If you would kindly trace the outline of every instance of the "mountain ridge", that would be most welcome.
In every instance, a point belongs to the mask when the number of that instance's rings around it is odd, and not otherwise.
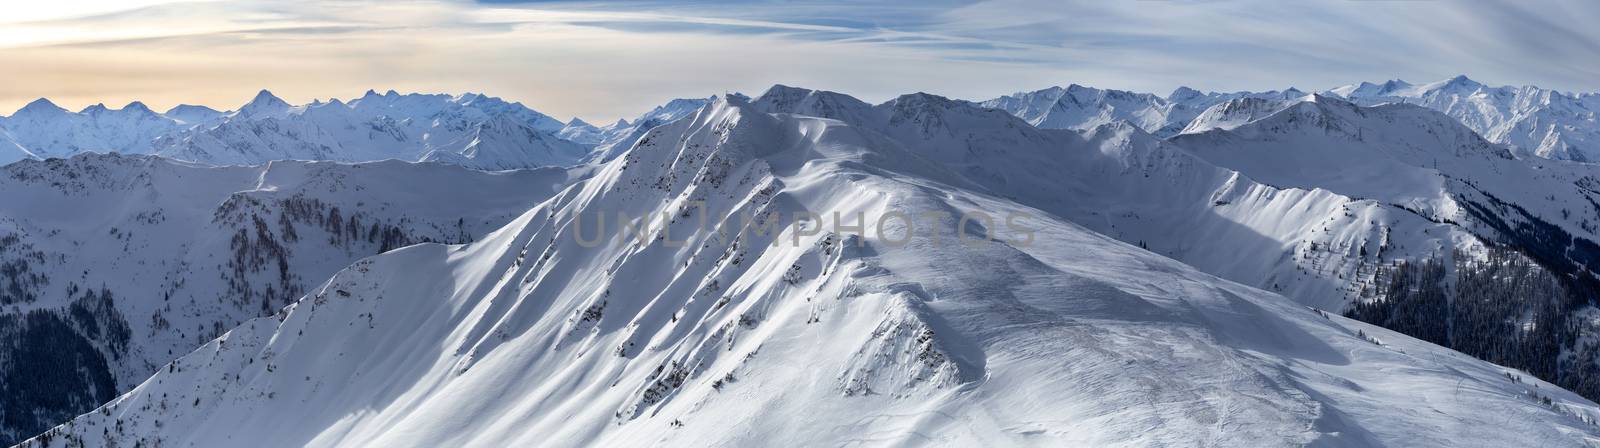
[[[137,102],[118,110],[94,104],[79,112],[66,111],[42,97],[8,117],[0,115],[0,164],[16,160],[68,156],[86,152],[114,152],[128,154],[156,154],[176,159],[218,165],[249,165],[289,159],[364,162],[392,159],[411,161],[431,160],[489,170],[574,165],[589,157],[590,148],[601,147],[601,152],[643,129],[674,119],[704,103],[703,99],[676,99],[654,108],[630,124],[626,121],[599,129],[575,119],[574,127],[517,103],[478,93],[451,95],[367,91],[363,96],[346,101],[337,99],[292,105],[264,89],[245,104],[232,111],[219,111],[205,106],[179,105],[160,114]],[[517,144],[483,142],[479,137],[483,128],[506,129],[524,127],[491,139],[516,139]]]

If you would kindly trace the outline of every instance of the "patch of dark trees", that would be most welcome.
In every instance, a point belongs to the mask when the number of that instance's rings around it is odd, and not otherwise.
[[[118,388],[109,361],[125,355],[131,332],[126,322],[115,307],[113,294],[108,290],[79,289],[73,284],[69,288],[76,297],[66,309],[34,310],[24,313],[0,315],[0,400],[0,444],[8,446],[88,411],[116,397]]]
[[[33,267],[45,264],[45,254],[41,251],[34,250],[31,245],[25,243],[15,234],[0,235],[0,306],[22,303],[31,303],[38,299],[38,291],[48,284],[48,277]]]
[[[261,315],[271,315],[279,308],[304,294],[304,285],[291,270],[289,245],[312,235],[305,230],[318,229],[328,245],[356,255],[375,254],[414,244],[432,242],[455,243],[471,242],[473,238],[466,229],[464,219],[458,220],[454,229],[438,229],[445,241],[415,234],[407,229],[414,224],[403,218],[398,222],[376,219],[360,211],[348,212],[318,199],[298,194],[278,201],[271,207],[252,197],[237,194],[217,210],[216,221],[235,224],[236,230],[230,242],[232,253],[222,274],[229,287],[228,295],[237,299],[240,305],[259,304]],[[251,281],[264,273],[271,276],[263,289]],[[269,222],[268,213],[269,208],[278,209],[277,218]]]

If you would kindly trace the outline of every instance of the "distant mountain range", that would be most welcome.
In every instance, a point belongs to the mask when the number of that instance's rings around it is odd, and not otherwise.
[[[73,113],[40,98],[0,121],[0,163],[25,158],[65,157],[85,151],[149,154],[208,164],[255,164],[286,159],[358,162],[382,160],[438,161],[482,169],[505,169],[568,164],[615,155],[627,137],[689,113],[708,102],[704,99],[676,99],[632,120],[596,126],[575,118],[565,123],[519,104],[479,94],[437,95],[368,92],[357,99],[291,105],[265,91],[234,111],[220,112],[204,106],[180,105],[160,114],[136,102],[115,110],[98,104]],[[1599,93],[1574,94],[1535,87],[1488,87],[1463,76],[1418,86],[1398,80],[1347,85],[1316,93],[1370,106],[1388,103],[1412,103],[1443,112],[1495,143],[1507,144],[1518,155],[1573,161],[1600,160]],[[1200,116],[1212,106],[1243,98],[1253,102],[1233,104],[1265,112],[1312,94],[1295,88],[1278,91],[1217,93],[1180,88],[1166,96],[1072,85],[1004,96],[979,103],[984,107],[1002,109],[1039,128],[1084,130],[1123,120],[1161,138],[1204,129],[1190,127],[1197,120],[1213,126],[1228,126]]]
[[[159,114],[136,102],[117,110],[96,104],[78,112],[68,111],[40,98],[8,117],[0,117],[0,163],[23,159],[65,157],[86,152],[115,152],[127,154],[148,154],[212,165],[253,165],[275,160],[302,160],[356,162],[388,160],[445,162],[477,169],[495,170],[575,165],[588,158],[595,147],[611,147],[644,124],[658,124],[694,110],[707,100],[679,99],[657,108],[631,122],[625,121],[599,129],[575,119],[570,125],[518,104],[479,94],[435,95],[367,92],[364,96],[349,101],[335,100],[294,106],[264,90],[236,111],[220,112],[203,106],[181,105]]]
[[[1330,89],[1320,93],[1368,106],[1390,103],[1411,103],[1443,112],[1493,142],[1509,145],[1517,154],[1561,160],[1600,161],[1600,124],[1595,113],[1600,112],[1600,93],[1573,94],[1531,86],[1513,87],[1489,87],[1462,76],[1419,86],[1396,80],[1377,84],[1365,82]],[[1190,129],[1190,125],[1205,109],[1230,100],[1252,98],[1260,101],[1234,105],[1238,107],[1267,108],[1300,100],[1310,93],[1291,88],[1283,91],[1211,93],[1182,88],[1163,98],[1155,95],[1072,85],[1010,95],[983,102],[983,106],[1003,109],[1039,127],[1084,130],[1116,120],[1124,120],[1160,137],[1202,129]]]

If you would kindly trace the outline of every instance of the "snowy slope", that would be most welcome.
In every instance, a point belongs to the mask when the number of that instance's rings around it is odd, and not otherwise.
[[[1419,86],[1395,79],[1381,84],[1363,83],[1336,88],[1329,91],[1358,104],[1371,105],[1390,103],[1416,104],[1445,113],[1492,141],[1509,145],[1517,152],[1544,158],[1580,161],[1600,161],[1600,94],[1590,93],[1573,94],[1530,86],[1487,86],[1462,76]]]
[[[1277,295],[1225,281],[1010,199],[974,181],[996,157],[964,157],[1005,153],[1027,162],[1057,157],[1044,146],[1000,144],[1075,137],[1067,131],[1037,132],[1030,127],[971,129],[995,117],[987,111],[929,95],[909,95],[866,110],[885,120],[873,125],[762,111],[780,104],[820,104],[843,98],[793,103],[729,97],[643,136],[624,154],[482,240],[466,245],[418,245],[357,262],[273,317],[252,320],[166,367],[127,395],[25,444],[29,446],[244,446],[899,445],[1482,445],[1578,446],[1599,442],[1593,403],[1538,381],[1518,381],[1507,370],[1376,328],[1305,308]],[[960,224],[952,216],[853,231],[820,219],[821,228],[786,226],[802,210],[822,217],[933,212],[1031,216],[1025,226]],[[593,240],[597,218],[618,214],[659,217],[643,237]],[[1031,185],[1052,172],[1013,171],[1010,178]],[[755,218],[781,212],[772,235]]]
[[[272,314],[334,272],[362,257],[421,241],[466,242],[501,226],[583,173],[561,169],[488,173],[441,165],[390,162],[355,165],[279,161],[263,166],[210,168],[153,157],[85,154],[66,159],[16,162],[0,170],[0,298],[0,370],[8,380],[0,389],[0,441],[16,441],[93,407],[132,387],[164,364],[248,318]],[[27,369],[50,367],[84,373],[50,382],[32,381]],[[29,347],[79,347],[56,354],[31,351]],[[79,314],[94,316],[94,326],[78,322]]]
[[[712,101],[712,98],[674,99],[643,114],[631,122],[624,120],[598,128],[598,140],[593,151],[587,158],[587,162],[602,162],[612,160],[628,149],[647,132],[655,127],[677,120],[694,112]]]
[[[1229,100],[1210,106],[1187,123],[1182,129],[1180,134],[1198,133],[1213,129],[1230,130],[1263,119],[1284,109],[1305,100],[1305,98],[1277,99],[1246,97]]]
[[[1392,311],[1363,312],[1365,317],[1477,355],[1518,366],[1592,397],[1600,395],[1593,378],[1600,377],[1600,355],[1591,297],[1600,263],[1595,224],[1600,221],[1599,185],[1585,165],[1536,159],[1519,160],[1440,113],[1413,106],[1361,107],[1326,97],[1276,105],[1261,112],[1224,103],[1205,114],[1218,117],[1254,115],[1234,127],[1158,140],[1130,124],[1105,125],[1084,134],[1035,129],[1006,115],[927,95],[908,95],[875,108],[843,95],[778,87],[754,102],[766,110],[839,118],[895,136],[908,147],[956,169],[966,182],[1230,280],[1276,292],[1308,306],[1354,313],[1358,304]],[[1506,279],[1498,284],[1454,289],[1455,279],[1409,284],[1402,267],[1430,263],[1484,270],[1492,260],[1501,269],[1519,263],[1539,265],[1530,275],[1481,277]],[[1440,286],[1442,300],[1414,302],[1403,295],[1417,286]],[[1248,105],[1262,100],[1241,97],[1229,103]]]

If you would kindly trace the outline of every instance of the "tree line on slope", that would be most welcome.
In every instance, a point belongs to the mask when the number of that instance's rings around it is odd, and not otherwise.
[[[109,289],[81,289],[71,284],[69,295],[78,297],[64,310],[38,309],[22,313],[0,314],[0,388],[0,445],[10,445],[108,401],[117,395],[117,385],[108,362],[126,355],[131,330],[114,305],[115,298]]]
[[[1403,333],[1491,362],[1521,370],[1592,399],[1600,400],[1600,342],[1594,337],[1600,329],[1589,323],[1592,310],[1590,298],[1596,290],[1584,277],[1555,274],[1521,253],[1504,246],[1490,247],[1480,260],[1458,252],[1448,262],[1432,258],[1416,262],[1400,261],[1383,266],[1375,299],[1355,303],[1344,315]]]

